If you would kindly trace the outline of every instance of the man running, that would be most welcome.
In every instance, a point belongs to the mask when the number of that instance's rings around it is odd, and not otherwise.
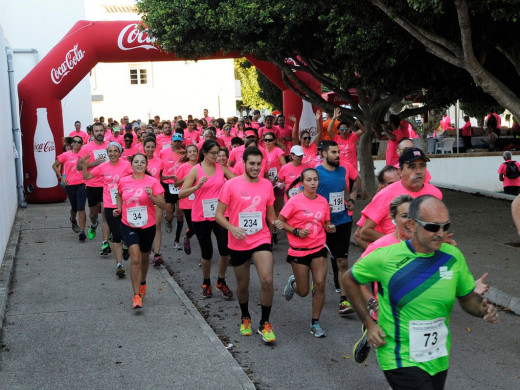
[[[248,309],[250,270],[251,257],[257,269],[261,285],[260,303],[262,312],[258,332],[266,343],[274,343],[276,339],[269,320],[273,297],[273,257],[271,243],[271,233],[266,221],[271,225],[276,219],[274,208],[274,195],[271,183],[266,179],[259,177],[263,158],[262,153],[257,147],[251,147],[244,150],[243,158],[245,169],[244,174],[227,181],[222,188],[215,217],[217,222],[228,231],[228,243],[230,251],[230,263],[234,268],[237,285],[237,295],[242,314],[242,321],[239,332],[246,337],[252,334],[251,323],[251,316]],[[229,221],[225,216],[226,210],[229,214]]]
[[[417,197],[411,204],[406,223],[412,234],[412,238],[397,244],[377,249],[356,263],[346,274],[344,279],[351,302],[367,329],[369,345],[377,350],[377,358],[386,378],[393,389],[443,389],[449,364],[450,339],[449,320],[456,296],[462,308],[471,315],[483,318],[486,322],[499,323],[497,309],[474,291],[475,282],[467,266],[465,258],[458,248],[444,242],[450,226],[449,212],[441,200],[431,195]],[[361,292],[361,284],[379,282],[382,288],[379,298],[379,315],[377,324],[370,316]]]

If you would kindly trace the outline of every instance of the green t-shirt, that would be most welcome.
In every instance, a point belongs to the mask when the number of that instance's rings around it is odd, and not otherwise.
[[[387,344],[377,349],[377,357],[382,370],[389,370],[404,367],[416,366],[433,375],[448,368],[450,344],[449,320],[454,302],[456,297],[462,297],[472,292],[475,284],[464,257],[458,248],[444,243],[439,250],[430,254],[416,253],[408,240],[388,247],[378,248],[355,264],[352,268],[352,275],[361,284],[378,281],[380,285],[379,296],[379,314],[378,323],[386,334]]]

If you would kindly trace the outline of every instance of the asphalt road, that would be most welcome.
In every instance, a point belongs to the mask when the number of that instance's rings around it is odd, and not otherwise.
[[[257,333],[250,337],[239,336],[240,311],[236,298],[227,302],[215,291],[212,299],[206,300],[200,298],[201,272],[198,266],[200,253],[196,239],[192,240],[192,254],[187,256],[181,251],[172,252],[173,236],[165,235],[163,242],[166,265],[175,279],[198,308],[223,342],[233,344],[232,354],[260,389],[389,389],[374,354],[371,354],[365,364],[356,364],[352,357],[352,348],[360,336],[361,323],[355,314],[342,318],[336,314],[340,296],[334,290],[330,265],[327,283],[327,295],[321,323],[327,334],[327,338],[317,339],[309,333],[311,297],[301,298],[295,295],[292,301],[286,302],[282,295],[284,286],[292,269],[286,261],[287,238],[280,233],[281,241],[274,249],[275,265],[274,280],[275,294],[271,320],[277,339],[276,346],[265,346]],[[520,372],[518,368],[519,346],[519,317],[502,311],[500,324],[494,326],[466,314],[456,304],[451,321],[452,339],[451,363],[446,388],[470,389],[475,388],[510,389],[520,388]],[[508,201],[493,199],[451,191],[443,191],[449,209],[458,245],[466,255],[468,263],[475,277],[479,277],[483,272],[490,272],[489,282],[494,286],[515,296],[520,296],[520,290],[517,283],[519,271],[516,262],[520,260],[520,250],[503,244],[519,239],[513,233]],[[253,266],[250,293],[250,308],[254,332],[258,324],[260,315],[258,278]],[[228,285],[235,291],[234,273],[229,267],[227,277]],[[360,249],[352,244],[349,257],[353,261],[359,257]],[[212,283],[216,283],[216,266],[212,271]],[[358,214],[364,204],[358,202]]]

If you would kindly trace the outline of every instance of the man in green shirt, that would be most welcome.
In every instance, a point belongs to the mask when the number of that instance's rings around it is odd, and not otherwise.
[[[345,282],[351,303],[367,328],[368,343],[377,350],[378,361],[392,389],[443,389],[448,369],[450,344],[449,320],[456,297],[466,313],[481,317],[487,322],[498,323],[498,315],[495,307],[473,291],[475,284],[464,257],[458,248],[444,242],[450,225],[449,212],[442,201],[430,195],[417,197],[411,204],[406,224],[412,233],[412,239],[393,245],[377,249],[355,264],[345,275]],[[379,291],[379,317],[377,323],[370,317],[361,293],[360,285],[378,281],[381,287]]]

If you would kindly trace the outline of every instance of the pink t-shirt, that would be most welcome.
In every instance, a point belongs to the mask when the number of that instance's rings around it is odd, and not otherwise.
[[[285,154],[281,148],[275,146],[270,152],[267,148],[266,151],[267,157],[266,161],[268,176],[269,180],[273,180],[277,176],[281,169],[282,165],[279,158]]]
[[[410,136],[407,126],[400,125],[400,127],[391,133],[396,137],[396,141],[388,139],[387,143],[386,154],[386,165],[394,165],[398,163],[399,157],[397,153],[397,146],[400,141],[405,137],[409,138]]]
[[[163,134],[159,134],[156,138],[156,151],[159,155],[161,151],[165,149],[169,149],[171,146],[172,141],[171,139],[173,135],[174,134],[167,135]]]
[[[305,167],[310,167],[314,168],[316,165],[315,160],[317,153],[317,147],[315,143],[311,143],[308,148],[307,148],[302,145],[301,146],[303,150],[304,154],[302,161],[302,165],[305,165]]]
[[[339,148],[340,162],[345,162],[349,163],[353,167],[357,167],[357,158],[356,145],[359,138],[355,133],[351,133],[344,139],[339,135],[334,136],[334,140],[338,145]]]
[[[156,157],[149,159],[148,157],[147,170],[156,180],[160,181],[160,174],[163,169],[164,162],[160,158]]]
[[[306,168],[302,163],[298,166],[294,166],[291,162],[281,167],[279,174],[278,172],[278,177],[280,182],[285,184],[284,191],[284,199],[286,203],[288,198],[286,192],[289,187],[294,181],[298,177],[302,174],[300,173]],[[289,192],[289,197],[292,197],[301,191],[298,189],[300,188],[300,184],[296,184]]]
[[[243,161],[244,160],[240,159],[233,168],[233,173],[238,176],[244,174],[245,170],[245,166]],[[261,168],[259,173],[259,177],[264,178],[267,171],[267,164],[265,159],[262,159]]]
[[[520,177],[513,179],[508,178],[505,176],[507,166],[506,162],[505,162],[500,165],[500,166],[497,173],[505,175],[503,177],[504,178],[503,185],[504,187],[511,186],[520,186]],[[514,161],[518,168],[520,169],[520,163],[516,161]],[[514,160],[510,160],[508,161],[512,161]]]
[[[166,149],[162,149],[159,156],[163,163],[163,176],[167,176],[176,175],[177,169],[182,164],[178,161],[182,158],[183,154],[175,152],[170,148]],[[168,184],[172,184],[176,181],[172,179],[168,179],[163,181],[164,183]]]
[[[82,139],[84,144],[87,144],[89,141],[89,135],[85,132],[81,130],[79,131],[74,130],[69,133],[69,137],[80,136]]]
[[[71,150],[59,155],[57,158],[63,166],[63,172],[68,185],[76,185],[84,183],[82,171],[77,171],[77,166],[78,158],[79,154],[75,153]]]
[[[78,154],[82,159],[88,152],[91,156],[87,162],[88,163],[95,161],[98,157],[103,156],[105,157],[105,161],[108,161],[108,154],[106,150],[109,142],[105,141],[103,144],[99,145],[92,141],[82,147]],[[85,181],[86,186],[91,187],[103,187],[102,177],[97,176],[89,180]],[[89,173],[95,167],[93,167],[88,169]]]
[[[186,146],[193,144],[197,145],[199,143],[200,139],[200,132],[195,130],[191,132],[190,132],[186,129],[185,128],[183,132],[184,134],[183,141]]]
[[[164,189],[156,179],[148,175],[139,180],[134,179],[132,174],[120,179],[117,189],[122,198],[122,223],[128,226],[136,228],[147,228],[156,225],[154,203],[146,193],[146,187],[151,187],[154,196],[164,193]]]
[[[316,198],[312,200],[306,197],[302,192],[289,199],[281,211],[280,214],[287,219],[287,223],[294,228],[305,229],[311,230],[305,238],[296,237],[291,233],[287,234],[289,245],[288,253],[290,256],[301,257],[314,253],[322,249],[326,241],[326,234],[323,226],[326,221],[330,221],[330,211],[328,201],[319,194]],[[305,248],[310,250],[301,251],[292,248]]]
[[[138,149],[135,144],[132,144],[131,148],[129,149],[123,149],[123,151],[121,155],[121,157],[130,157],[134,155],[138,152]]]
[[[233,136],[231,135],[227,137],[226,138],[225,134],[224,134],[219,137],[224,143],[224,146],[229,150],[231,150],[231,141],[233,138]]]
[[[370,253],[379,248],[388,246],[401,242],[401,241],[394,237],[394,236],[393,232],[382,237],[371,243],[369,243],[366,249],[361,255],[360,257],[362,258],[366,256]]]
[[[466,122],[465,123],[461,130],[461,135],[464,136],[471,136],[472,134],[472,127],[470,121]]]
[[[219,194],[222,187],[226,181],[223,171],[220,164],[216,164],[216,173],[212,176],[207,176],[199,163],[194,167],[197,171],[197,179],[195,185],[199,182],[202,177],[207,177],[207,181],[197,190],[194,192],[195,196],[192,209],[192,220],[196,222],[208,220],[209,221],[213,221],[215,220],[214,216],[217,208]]]
[[[292,146],[292,132],[293,128],[289,126],[286,125],[282,128],[278,126],[278,132],[277,136],[282,142],[286,149],[284,153],[286,156],[290,155],[290,150]],[[285,140],[285,138],[289,138],[289,140]]]
[[[103,186],[103,204],[105,208],[116,208],[117,206],[116,200],[117,188],[119,182],[122,177],[132,174],[131,164],[126,160],[120,159],[117,164],[112,164],[108,161],[94,168],[90,173],[95,176],[102,178]]]
[[[189,163],[191,162],[186,162],[182,164],[177,168],[177,170],[176,175],[178,180],[185,178],[194,166]],[[193,203],[196,195],[194,193],[189,196],[185,198],[179,200],[179,208],[184,209],[192,209]]]
[[[228,165],[232,162],[236,163],[235,164],[239,161],[243,161],[243,156],[245,149],[245,145],[239,145],[241,146],[235,148],[230,151],[230,155],[228,161]],[[267,159],[266,149],[260,146],[257,148],[262,152],[263,158],[263,159]]]
[[[233,236],[231,232],[228,232],[228,245],[230,249],[243,251],[257,247],[263,244],[268,244],[272,241],[269,227],[266,221],[266,214],[267,206],[272,206],[275,199],[271,183],[267,179],[260,178],[258,182],[253,183],[246,181],[243,175],[234,178],[226,182],[222,188],[218,200],[227,205],[227,211],[229,211],[229,220],[232,225],[242,227],[248,231],[248,234],[244,240],[238,240]]]
[[[422,189],[417,192],[410,191],[403,187],[401,181],[398,181],[389,185],[376,194],[371,202],[362,210],[362,214],[376,223],[375,230],[384,234],[388,234],[394,231],[395,227],[392,223],[389,213],[389,207],[392,200],[397,196],[407,194],[414,198],[424,195],[432,195],[442,200],[442,194],[440,190],[429,183],[425,183]]]

